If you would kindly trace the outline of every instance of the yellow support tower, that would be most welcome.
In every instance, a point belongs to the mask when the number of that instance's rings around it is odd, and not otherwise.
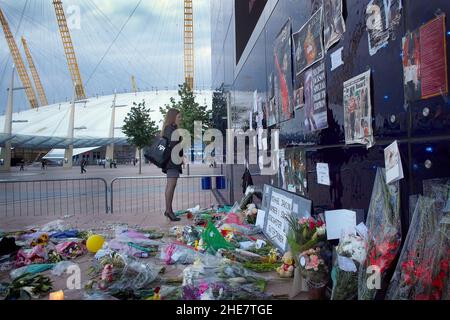
[[[46,106],[48,105],[48,101],[41,81],[30,52],[26,39],[22,36],[22,42],[25,53],[28,63],[35,85],[41,104],[41,106]]]
[[[16,68],[20,79],[25,89],[26,94],[32,108],[38,108],[39,106],[37,98],[31,83],[31,81],[26,69],[18,48],[13,36],[10,30],[9,25],[1,9],[0,10],[0,22],[3,28],[4,34],[10,50]]]
[[[194,57],[194,28],[193,5],[193,0],[184,0],[184,61],[185,81],[188,86],[192,90],[194,90],[194,66],[195,62]]]
[[[61,0],[54,0],[53,3],[61,36],[64,48],[65,53],[67,60],[71,77],[75,87],[76,96],[78,100],[85,99],[86,97],[85,91],[81,77],[76,56],[67,22],[65,15],[63,6]]]

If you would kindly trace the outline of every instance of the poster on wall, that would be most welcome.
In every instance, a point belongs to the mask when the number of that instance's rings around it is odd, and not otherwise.
[[[448,85],[446,55],[446,44],[445,15],[441,15],[424,25],[418,30],[407,33],[402,42],[403,48],[404,91],[405,93],[405,101],[408,103],[423,99],[431,98],[435,96],[448,94]]]
[[[287,190],[287,187],[285,173],[286,164],[285,157],[285,149],[281,149],[278,151],[279,161],[279,177],[280,181],[279,185],[281,186],[281,189]]]
[[[324,58],[324,52],[322,32],[323,20],[323,7],[316,11],[308,21],[298,32],[293,35],[293,41],[295,52],[295,70],[297,76],[307,68]]]
[[[294,100],[295,110],[302,108],[304,105],[304,88],[302,87],[297,89],[294,92]]]
[[[401,23],[402,7],[402,0],[371,0],[368,4],[366,10],[366,24],[368,33],[369,49],[370,55],[375,55],[379,50],[387,45],[389,40],[395,29]]]
[[[282,29],[280,33],[276,38],[274,50],[275,68],[276,69],[275,94],[280,112],[280,117],[279,122],[283,122],[292,118],[293,110],[293,88],[292,65],[291,27],[291,21],[289,20]]]
[[[304,86],[305,106],[305,126],[307,132],[313,132],[324,129],[328,127],[327,114],[326,91],[326,76],[325,63],[322,62],[310,69],[305,74]]]
[[[287,188],[288,191],[300,194],[300,195],[305,196],[307,191],[306,162],[306,154],[305,149],[301,148],[289,148],[285,150],[285,160],[286,164],[285,171],[285,176]]]
[[[336,43],[341,39],[346,30],[345,22],[343,16],[343,5],[342,0],[324,0],[324,38],[325,50],[327,51]]]
[[[372,125],[372,110],[370,96],[370,80],[371,72],[370,70],[349,80],[344,83],[344,92],[343,96],[345,136],[345,140],[346,144],[361,144],[366,145],[368,149],[374,145]]]
[[[403,171],[401,158],[397,140],[395,142],[388,146],[384,151],[385,162],[386,174],[386,183],[389,184],[395,182],[404,178],[404,174]]]

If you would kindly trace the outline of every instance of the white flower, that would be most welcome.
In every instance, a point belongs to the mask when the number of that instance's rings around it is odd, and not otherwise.
[[[326,229],[325,225],[317,228],[316,229],[317,235],[320,236],[325,235],[326,233]]]

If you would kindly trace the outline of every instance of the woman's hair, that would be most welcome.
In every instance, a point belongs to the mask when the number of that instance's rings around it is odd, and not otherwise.
[[[162,133],[164,133],[165,129],[169,126],[175,124],[175,121],[177,116],[180,112],[179,110],[172,108],[167,112],[162,130]]]

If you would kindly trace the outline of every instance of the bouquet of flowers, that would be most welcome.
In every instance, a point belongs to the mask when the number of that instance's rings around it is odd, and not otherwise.
[[[306,250],[302,253],[299,258],[299,264],[300,270],[303,275],[306,279],[309,286],[314,287],[321,287],[325,286],[328,281],[328,268],[324,258],[322,256],[322,249],[318,248]]]
[[[301,253],[318,245],[320,241],[326,240],[326,230],[325,223],[320,220],[316,221],[313,217],[307,218],[303,218],[299,219],[293,215],[287,218],[289,225],[288,241],[292,254],[296,257]],[[297,263],[298,266],[298,260]]]
[[[419,197],[409,232],[395,272],[388,291],[387,299],[402,300],[439,300],[449,291],[444,289],[448,285],[449,271],[449,224],[443,219],[440,225],[442,214],[442,206],[437,206],[435,199]]]
[[[10,285],[7,290],[6,300],[22,300],[37,299],[41,297],[41,296],[50,292],[52,288],[52,282],[49,277],[37,274],[33,275],[33,274],[26,273],[15,279]]]
[[[387,272],[391,267],[400,249],[401,239],[400,205],[399,190],[399,181],[395,182],[389,185],[386,184],[384,169],[379,168],[377,172],[367,218],[366,224],[368,229],[367,250],[367,256],[366,260],[360,267],[358,281],[358,299],[363,300],[373,300],[382,284],[386,285],[388,281],[386,277]]]
[[[331,300],[352,300],[357,298],[358,290],[358,271],[360,264],[364,262],[366,258],[366,248],[364,239],[359,236],[349,233],[341,237],[339,245],[337,248],[337,264],[334,269],[335,273],[335,278]]]

